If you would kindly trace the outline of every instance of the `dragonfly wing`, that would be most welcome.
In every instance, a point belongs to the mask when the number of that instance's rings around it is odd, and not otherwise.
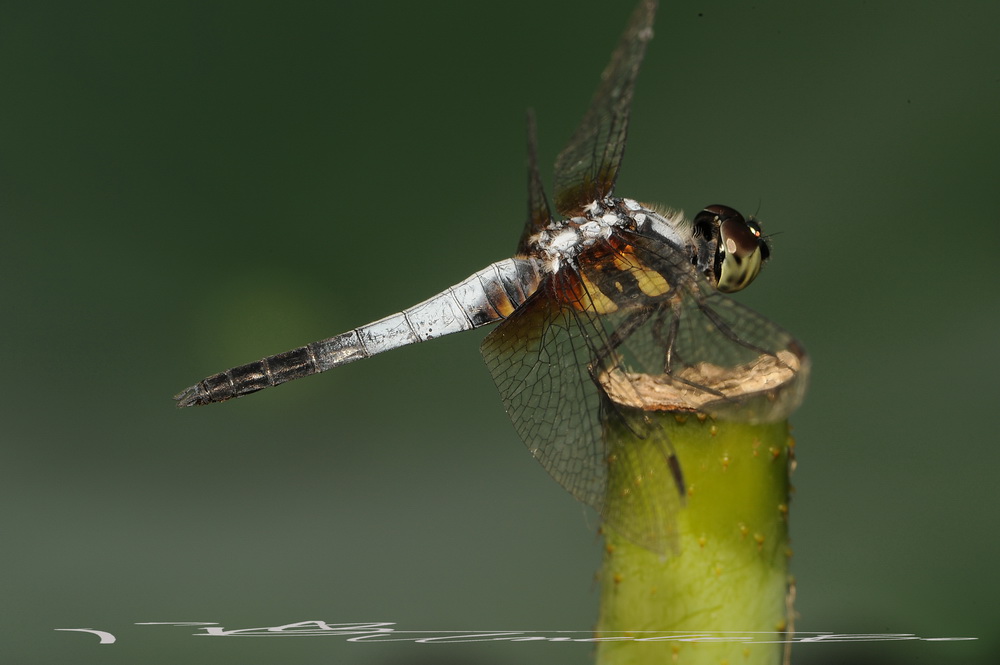
[[[590,378],[588,372],[592,354],[585,330],[578,325],[574,313],[550,296],[552,275],[544,282],[532,297],[486,337],[481,349],[488,368],[499,390],[507,412],[520,436],[532,454],[554,478],[577,499],[602,511],[607,474],[600,417],[600,395],[598,386]]]
[[[606,527],[655,552],[666,554],[676,548],[675,515],[683,502],[684,486],[681,470],[668,435],[648,416],[652,411],[699,412],[749,422],[771,421],[785,417],[800,400],[809,363],[795,340],[779,327],[712,289],[688,260],[659,241],[624,231],[580,254],[577,268],[567,266],[545,279],[536,292],[483,341],[482,351],[508,413],[523,441],[552,477],[579,500],[597,509]]]
[[[670,307],[660,307],[623,342],[622,364],[626,372],[654,377],[660,395],[651,399],[647,390],[642,401],[643,408],[664,408],[652,402],[668,398],[678,410],[696,410],[717,417],[748,423],[772,422],[784,419],[801,403],[809,374],[809,359],[800,343],[781,327],[716,290],[678,254],[658,240],[624,232],[632,273],[662,275],[674,288]],[[670,397],[671,388],[678,394]]]
[[[530,238],[538,233],[551,224],[551,213],[539,172],[537,152],[537,133],[535,117],[533,111],[529,110],[527,114],[528,148],[528,187],[529,191],[528,212],[528,219],[518,245],[517,251],[518,255],[525,255],[530,252]]]
[[[548,277],[536,293],[484,339],[482,350],[486,363],[498,387],[507,412],[524,443],[553,478],[580,501],[597,509],[605,526],[656,552],[665,553],[676,548],[673,514],[680,503],[683,482],[668,439],[653,431],[649,422],[639,411],[621,408],[610,400],[599,381],[600,375],[615,368],[618,358],[609,339],[636,315],[645,316],[639,309],[597,314],[593,300],[602,296],[590,293],[575,273],[564,271]],[[620,481],[614,496],[608,493],[609,467]],[[566,293],[578,293],[575,300],[566,301]],[[616,428],[615,436],[606,436],[606,428]]]
[[[635,10],[601,78],[601,82],[579,126],[562,152],[558,155],[555,165],[555,200],[557,212],[569,217],[574,216],[586,204],[610,195],[613,189],[624,152],[630,111],[635,82],[647,45],[653,34],[652,27],[657,6],[656,0],[643,0]]]

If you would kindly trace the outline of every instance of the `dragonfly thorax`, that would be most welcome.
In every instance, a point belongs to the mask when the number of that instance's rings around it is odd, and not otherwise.
[[[576,266],[576,258],[583,251],[600,241],[606,240],[617,230],[636,231],[658,236],[678,249],[689,246],[691,241],[690,224],[685,222],[681,211],[656,211],[632,199],[614,198],[610,197],[592,202],[581,209],[584,214],[553,222],[529,240],[533,255],[541,258],[544,272],[554,273],[565,263]]]

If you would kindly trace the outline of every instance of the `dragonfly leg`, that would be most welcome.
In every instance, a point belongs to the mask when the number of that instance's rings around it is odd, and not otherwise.
[[[593,363],[590,367],[592,378],[596,381],[599,374],[603,371],[609,370],[618,364],[615,357],[617,348],[621,345],[652,316],[654,309],[650,307],[643,307],[634,312],[605,339],[601,348],[595,350]]]
[[[604,391],[600,378],[601,374],[613,369],[617,363],[614,359],[617,347],[621,346],[627,339],[653,316],[657,308],[649,306],[639,309],[631,314],[604,342],[601,348],[595,351],[594,361],[589,367],[591,378],[602,391],[606,411],[614,414],[637,438],[645,439],[654,426],[647,413],[641,411],[641,420],[633,416],[628,417]],[[677,490],[683,502],[687,490],[681,465],[670,443],[667,439],[661,446],[664,458]],[[674,316],[668,338],[667,362],[669,366],[670,349],[676,337],[678,316]],[[662,319],[658,319],[653,325],[661,324]]]
[[[672,315],[670,318],[669,327],[664,337],[664,317],[658,317],[653,324],[653,334],[655,339],[661,344],[664,351],[664,356],[663,373],[666,375],[671,375],[674,358],[674,351],[680,324],[681,311],[680,302],[671,303],[671,309]]]

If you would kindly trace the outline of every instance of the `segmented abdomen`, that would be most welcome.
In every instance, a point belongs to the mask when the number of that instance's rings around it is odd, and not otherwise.
[[[223,401],[326,370],[398,347],[489,324],[507,317],[523,303],[537,288],[542,276],[536,262],[530,259],[514,258],[497,262],[427,300],[405,310],[339,335],[212,375],[175,396],[178,406],[183,407]]]

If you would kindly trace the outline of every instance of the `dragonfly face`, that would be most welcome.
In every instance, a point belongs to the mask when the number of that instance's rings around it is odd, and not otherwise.
[[[555,162],[555,217],[543,189],[538,169],[534,117],[528,114],[529,188],[528,218],[514,257],[493,264],[422,303],[354,330],[208,377],[174,397],[181,407],[224,401],[401,346],[493,323],[500,323],[484,340],[481,351],[515,428],[531,452],[565,489],[603,515],[605,526],[656,552],[669,550],[672,530],[668,515],[652,521],[618,511],[607,495],[608,466],[621,452],[609,450],[603,433],[610,417],[623,420],[636,438],[647,437],[651,420],[634,414],[659,410],[728,414],[759,421],[783,419],[799,402],[808,368],[805,352],[788,333],[721,294],[746,288],[770,254],[758,224],[726,206],[710,205],[689,222],[681,212],[656,208],[612,195],[624,151],[633,88],[652,30],[656,0],[642,0],[629,21],[581,124]],[[668,441],[660,436],[662,451],[649,476],[664,479],[653,492],[683,497],[684,477]],[[779,386],[786,396],[757,409],[745,410],[748,397],[765,393],[772,397]],[[719,377],[746,377],[743,382],[720,381]],[[660,514],[648,509],[639,515]]]
[[[707,207],[694,218],[695,235],[705,239],[704,248],[715,247],[715,257],[710,266],[699,266],[706,270],[706,278],[715,282],[717,289],[727,294],[741,290],[750,284],[757,275],[770,254],[770,248],[762,236],[759,224],[753,219],[747,221],[738,211],[723,205],[712,205]]]

